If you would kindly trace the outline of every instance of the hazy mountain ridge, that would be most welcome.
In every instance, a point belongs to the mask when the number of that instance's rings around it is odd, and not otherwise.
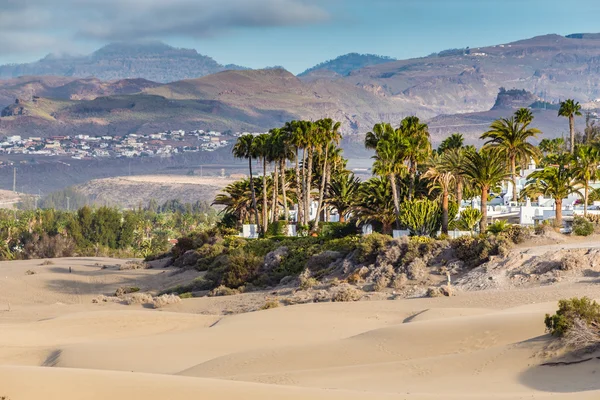
[[[338,57],[334,59],[323,62],[306,70],[297,76],[301,77],[313,75],[319,75],[326,71],[342,76],[345,76],[356,70],[363,68],[367,66],[376,65],[395,61],[396,59],[390,57],[371,54],[350,53]]]
[[[43,76],[48,75],[81,78],[95,77],[101,80],[115,80],[137,78],[164,83],[203,76],[230,69],[247,69],[236,65],[221,65],[210,57],[199,54],[195,49],[179,49],[157,41],[130,43],[113,43],[105,46],[87,56],[60,56],[50,55],[36,62],[25,64],[13,64],[0,66],[0,79],[14,78],[21,76]]]

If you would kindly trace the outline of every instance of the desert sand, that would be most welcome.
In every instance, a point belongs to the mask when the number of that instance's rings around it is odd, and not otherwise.
[[[305,304],[239,314],[228,314],[227,310],[244,301],[256,301],[256,296],[244,295],[221,298],[193,298],[157,310],[138,305],[91,302],[99,294],[111,295],[119,286],[136,285],[146,292],[193,278],[193,273],[174,274],[165,269],[129,270],[100,266],[124,263],[117,260],[89,258],[55,259],[52,265],[41,265],[41,260],[0,262],[0,395],[12,400],[153,399],[355,399],[566,399],[600,399],[600,359],[573,365],[542,366],[555,358],[546,348],[552,340],[544,331],[544,313],[555,311],[557,299],[574,296],[600,297],[600,289],[593,279],[517,290],[494,290],[458,293],[456,297],[444,298]]]

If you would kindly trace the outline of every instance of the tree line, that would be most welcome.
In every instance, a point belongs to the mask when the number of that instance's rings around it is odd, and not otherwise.
[[[224,206],[223,223],[238,227],[243,223],[256,223],[262,236],[278,221],[289,222],[291,207],[296,206],[296,222],[302,230],[318,232],[320,223],[327,221],[330,209],[336,209],[342,222],[352,219],[355,224],[371,223],[387,234],[394,228],[433,232],[438,228],[445,234],[451,228],[473,229],[478,223],[481,233],[487,230],[487,206],[490,196],[500,194],[502,182],[512,182],[512,201],[524,201],[526,197],[550,196],[554,198],[556,211],[555,224],[562,225],[562,200],[572,194],[581,195],[587,216],[587,205],[599,195],[589,186],[597,179],[600,160],[600,137],[588,118],[584,135],[575,133],[574,119],[582,114],[580,104],[570,99],[560,103],[558,115],[569,119],[569,143],[562,138],[544,139],[537,146],[532,143],[542,132],[532,126],[534,115],[529,108],[521,108],[508,117],[495,120],[480,137],[484,142],[480,149],[465,145],[463,135],[457,132],[444,139],[437,149],[433,149],[427,125],[414,116],[406,117],[395,127],[388,123],[377,123],[365,137],[364,147],[374,150],[372,178],[361,182],[347,167],[340,146],[340,123],[329,119],[315,121],[293,121],[259,136],[243,135],[232,148],[234,156],[248,160],[249,178],[230,184],[216,198],[213,204]],[[517,189],[519,172],[533,160],[540,167],[532,174],[520,194]],[[458,215],[458,210],[464,199],[480,198],[480,210],[465,209]],[[256,179],[253,164],[256,160],[261,164],[262,176]],[[317,203],[312,222],[309,217],[313,200]]]

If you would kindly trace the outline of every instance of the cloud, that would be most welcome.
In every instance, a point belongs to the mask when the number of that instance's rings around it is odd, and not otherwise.
[[[42,49],[50,43],[60,44],[60,50],[66,50],[77,41],[93,40],[106,41],[174,37],[198,38],[215,36],[242,28],[260,28],[314,24],[328,21],[329,14],[313,0],[52,0],[0,0],[0,37],[11,37],[11,43],[2,52],[16,53]],[[48,47],[47,51],[59,50]],[[27,40],[35,36],[36,40]]]

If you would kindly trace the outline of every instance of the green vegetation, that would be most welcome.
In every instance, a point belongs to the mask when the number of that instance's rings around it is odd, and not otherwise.
[[[556,313],[553,315],[546,314],[545,320],[545,324],[548,332],[557,337],[562,337],[568,334],[570,330],[577,326],[577,322],[582,322],[589,326],[593,326],[597,330],[600,325],[600,305],[587,297],[581,298],[574,298],[567,300],[564,299],[559,301],[559,307]]]
[[[588,220],[584,217],[575,217],[573,222],[572,229],[573,233],[578,236],[588,236],[594,233],[594,224]]]

